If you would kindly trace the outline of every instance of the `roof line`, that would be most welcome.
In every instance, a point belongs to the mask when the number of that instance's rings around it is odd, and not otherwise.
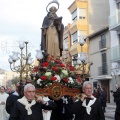
[[[103,32],[109,29],[109,27],[107,26],[103,28],[87,36],[85,39],[94,37]]]

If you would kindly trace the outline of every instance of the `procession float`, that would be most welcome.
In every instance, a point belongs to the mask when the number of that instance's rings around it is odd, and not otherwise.
[[[63,44],[63,34],[64,26],[62,22],[62,17],[58,17],[56,14],[56,13],[59,8],[59,4],[57,0],[54,0],[48,4],[46,8],[47,14],[44,19],[43,22],[41,30],[41,39],[40,50],[37,50],[37,53],[36,58],[38,59],[39,63],[39,65],[34,67],[33,71],[31,75],[32,80],[34,83],[36,87],[36,96],[48,96],[52,98],[54,100],[58,100],[63,96],[68,95],[74,98],[77,96],[79,96],[82,91],[83,77],[85,76],[82,74],[77,74],[77,70],[80,69],[81,72],[82,70],[85,75],[86,61],[83,61],[84,64],[83,64],[81,68],[80,67],[77,69],[71,65],[71,62],[63,62],[61,58],[62,58]],[[53,6],[49,6],[53,3],[57,5],[57,7]]]

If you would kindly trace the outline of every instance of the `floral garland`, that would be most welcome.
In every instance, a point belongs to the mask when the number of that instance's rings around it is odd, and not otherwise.
[[[75,69],[74,67],[69,64],[63,64],[61,60],[54,59],[51,55],[48,60],[49,61],[44,62],[38,66],[34,67],[33,72],[34,73],[36,74],[36,80],[35,78],[34,82],[37,88],[44,88],[44,87],[52,85],[54,82],[58,82],[62,84],[63,85],[65,85],[72,88],[76,87],[78,87],[76,88],[81,87],[82,80],[81,80],[80,76],[76,74]]]

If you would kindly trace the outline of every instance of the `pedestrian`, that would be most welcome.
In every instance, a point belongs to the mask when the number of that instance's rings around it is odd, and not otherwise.
[[[72,115],[69,111],[69,108],[68,110],[67,105],[68,101],[72,102],[72,98],[70,96],[66,95],[64,96],[63,96],[58,100],[54,100],[54,102],[57,106],[55,107],[57,108],[52,111],[50,120],[71,120],[73,116]]]
[[[96,88],[94,88],[93,95],[94,97],[98,98],[98,92]]]
[[[88,81],[85,81],[83,84],[83,92],[85,93],[81,94],[82,96],[79,100],[70,105],[68,103],[68,107],[73,114],[75,114],[75,119],[73,120],[105,120],[105,118],[102,108],[100,101],[92,95],[93,87],[92,88],[92,83]]]
[[[15,88],[16,86],[15,90],[16,89],[14,93],[13,93],[7,98],[6,105],[6,110],[8,114],[11,114],[11,112],[13,109],[14,104],[17,100],[23,96],[23,91],[22,93],[23,89],[23,85],[22,87],[19,82],[17,84],[16,82]],[[11,120],[11,118],[8,119]]]
[[[117,91],[113,92],[114,101],[116,104],[115,116],[115,120],[120,120],[120,88],[118,84],[115,85],[116,90]]]
[[[1,86],[0,91],[0,120],[8,120],[9,116],[9,115],[6,111],[5,109],[6,101],[9,95],[5,92],[5,87],[3,86]]]
[[[56,106],[54,102],[50,101],[46,102],[41,98],[43,97],[39,97],[36,102],[35,97],[35,86],[31,84],[26,84],[24,88],[24,96],[20,99],[18,99],[16,103],[15,103],[12,111],[10,117],[11,115],[11,120],[43,120],[42,109],[51,110],[51,109],[55,109]]]
[[[6,93],[10,95],[12,94],[12,91],[10,87],[6,86]]]
[[[100,99],[101,92],[101,88],[99,84],[97,88],[97,94],[98,92],[97,98]]]
[[[106,107],[107,97],[107,91],[106,93],[105,88],[102,88],[101,91],[100,100],[102,105],[103,111],[104,112],[106,112],[105,107]]]

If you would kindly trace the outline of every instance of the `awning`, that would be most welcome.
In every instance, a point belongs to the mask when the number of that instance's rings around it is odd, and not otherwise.
[[[93,79],[100,80],[106,80],[104,79],[111,80],[112,79],[111,75],[103,75],[101,76],[97,76]]]

